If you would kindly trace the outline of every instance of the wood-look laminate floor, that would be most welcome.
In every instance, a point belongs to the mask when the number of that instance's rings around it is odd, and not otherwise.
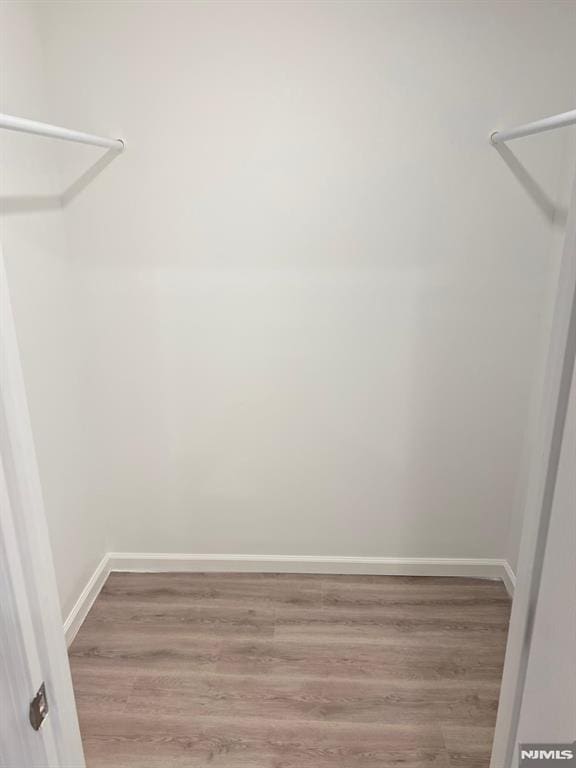
[[[511,603],[501,582],[450,578],[245,574],[154,574],[112,573],[70,649],[70,660],[88,768],[488,768]]]

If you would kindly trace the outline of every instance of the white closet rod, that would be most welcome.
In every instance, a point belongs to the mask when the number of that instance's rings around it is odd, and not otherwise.
[[[490,139],[493,144],[505,142],[509,140],[523,137],[554,129],[571,125],[576,123],[576,109],[545,118],[504,131],[496,131],[492,132]]]
[[[120,152],[124,150],[125,144],[122,139],[114,139],[76,131],[36,121],[4,114],[0,114],[0,128],[70,141],[114,149]]]
[[[0,114],[0,128],[92,145],[115,149],[120,152],[125,148],[125,142],[121,139],[113,139],[72,130],[40,122],[8,115]],[[576,124],[576,109],[570,111],[528,123],[506,131],[494,131],[490,136],[491,143],[496,144],[558,128]]]

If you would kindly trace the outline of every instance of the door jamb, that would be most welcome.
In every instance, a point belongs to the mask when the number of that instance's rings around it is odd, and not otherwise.
[[[536,441],[532,457],[527,489],[516,586],[513,604],[490,768],[512,768],[517,746],[517,736],[527,673],[550,521],[576,354],[576,177],[573,186],[557,286],[554,313],[547,356],[544,387]]]

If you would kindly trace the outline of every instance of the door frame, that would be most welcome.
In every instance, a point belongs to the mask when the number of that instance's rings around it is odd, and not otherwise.
[[[557,285],[553,320],[548,345],[546,368],[536,438],[532,452],[526,491],[516,586],[513,603],[490,768],[512,768],[517,749],[517,737],[526,680],[547,541],[576,355],[576,176],[573,183]]]
[[[0,244],[0,555],[3,559],[0,575],[1,602],[3,630],[0,634],[0,655],[4,661],[0,668],[11,713],[3,719],[3,750],[6,755],[18,754],[18,764],[33,768],[85,768],[85,764],[61,616],[61,611],[31,426],[30,422],[2,251]],[[48,715],[38,731],[34,731],[28,719],[28,706],[43,681],[45,683],[49,709]]]

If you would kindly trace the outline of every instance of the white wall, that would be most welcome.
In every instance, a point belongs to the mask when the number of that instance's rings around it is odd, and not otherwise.
[[[571,33],[575,7],[565,3],[3,3],[2,110],[128,138],[128,150],[93,177],[64,210],[44,210],[100,157],[98,150],[3,134],[4,212],[2,234],[65,614],[104,550],[407,556],[508,557],[514,563],[520,528],[525,460],[530,451],[528,421],[542,356],[562,221],[561,175],[568,155],[566,134],[551,134],[513,144],[504,158],[485,142],[490,130],[566,109],[573,103]]]
[[[499,557],[508,555],[511,510],[518,504],[531,395],[539,366],[550,293],[557,264],[552,222],[566,140],[559,132],[516,143],[503,158],[486,142],[490,130],[570,108],[574,6],[566,3],[172,3],[82,3],[42,4],[53,94],[49,115],[55,122],[126,138],[129,150],[103,170],[65,209],[66,223],[90,318],[83,423],[95,456],[94,514],[109,513],[114,550],[234,553]],[[94,155],[59,152],[64,187],[86,170]]]
[[[50,142],[1,131],[0,136],[1,225],[0,234],[14,313],[51,538],[63,616],[67,615],[107,547],[103,517],[87,515],[87,499],[95,490],[91,477],[82,401],[83,381],[81,362],[85,354],[81,287],[65,237],[62,214],[56,196],[60,185]],[[0,3],[0,111],[40,119],[45,117],[49,103],[42,74],[44,66],[36,11],[23,3]]]
[[[572,384],[570,405],[564,430],[564,436],[540,591],[535,620],[533,642],[522,705],[518,736],[519,743],[542,742],[573,742],[576,732],[576,612],[574,608],[576,595],[576,560],[574,556],[576,549],[576,475],[573,470],[576,463],[576,376]]]

